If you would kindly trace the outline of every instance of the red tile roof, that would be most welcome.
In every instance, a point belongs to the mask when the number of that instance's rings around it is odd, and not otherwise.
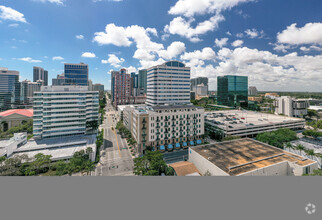
[[[18,114],[28,117],[33,117],[33,109],[11,109],[13,110],[9,110],[2,112],[0,112],[0,117],[6,117],[13,114]]]

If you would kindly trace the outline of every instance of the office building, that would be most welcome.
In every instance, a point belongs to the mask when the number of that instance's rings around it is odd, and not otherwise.
[[[61,86],[65,84],[65,80],[64,73],[60,74],[59,75],[58,73],[57,78],[53,78],[52,81],[52,85],[55,86]]]
[[[131,87],[132,89],[131,82],[131,78],[130,74],[127,74],[127,70],[126,69],[122,69],[119,71],[112,71],[111,74],[112,78],[111,78],[112,102],[114,107],[118,107],[116,106],[121,105],[129,104],[129,99],[131,95]]]
[[[250,86],[248,90],[248,95],[251,96],[257,96],[258,92],[257,88],[254,86]]]
[[[191,91],[194,91],[194,88],[198,85],[202,84],[208,88],[208,78],[206,77],[197,77],[199,78],[195,78],[191,79]]]
[[[64,63],[64,74],[65,80],[64,85],[71,85],[84,86],[88,86],[88,78],[89,70],[88,65],[83,63],[77,64]]]
[[[203,108],[191,105],[173,105],[169,106],[165,105],[165,106],[129,107],[124,108],[123,113],[123,120],[125,125],[131,132],[137,143],[137,153],[141,154],[145,152],[146,149],[151,150],[170,151],[177,150],[204,143],[204,110]]]
[[[275,113],[285,115],[291,117],[299,117],[303,118],[306,114],[307,116],[307,110],[310,106],[310,104],[309,100],[303,99],[296,99],[289,96],[283,96],[275,99],[274,105],[275,103]]]
[[[147,70],[145,69],[141,70],[139,70],[138,77],[138,88],[140,91],[140,95],[146,95],[147,91]]]
[[[34,97],[34,112],[33,131],[35,139],[41,139],[58,137],[80,135],[95,133],[98,131],[94,128],[88,125],[94,124],[89,122],[95,121],[98,123],[99,116],[98,114],[99,102],[99,95],[97,91],[88,91],[88,86],[42,86],[40,92],[35,92]]]
[[[217,90],[218,104],[221,105],[233,107],[240,106],[247,106],[248,98],[248,78],[249,77],[245,76],[225,75],[227,76],[218,76],[217,81]]]
[[[43,86],[48,86],[48,71],[43,69],[44,68],[39,67],[35,67],[34,65],[33,70],[33,82],[36,82],[40,80],[43,81],[42,87]]]
[[[190,104],[190,67],[186,67],[185,64],[177,61],[170,61],[160,65],[152,67],[147,70],[147,99],[146,104],[150,106],[163,105],[179,105]]]
[[[318,169],[318,164],[314,161],[263,143],[252,139],[247,138],[245,139],[241,139],[194,147],[189,147],[189,162],[193,163],[199,171],[203,174],[207,173],[212,176],[301,176],[304,174],[311,174],[314,170]]]
[[[13,127],[16,127],[22,124],[23,121],[33,120],[33,109],[12,109],[2,112],[0,112],[0,130],[4,131],[4,132],[8,130]]]
[[[36,81],[38,82],[32,82],[28,80],[25,80],[20,83],[20,96],[21,104],[25,105],[26,106],[32,106],[33,102],[33,98],[34,92],[39,91],[40,91],[41,85],[42,87],[43,81],[41,80]]]
[[[216,138],[221,139],[229,135],[235,136],[246,137],[255,137],[257,134],[276,130],[280,128],[287,128],[291,129],[296,130],[304,129],[306,123],[304,119],[263,113],[259,112],[252,111],[236,110],[228,110],[226,111],[221,111],[207,112],[205,116],[205,122],[207,126],[208,132],[213,134]]]
[[[138,75],[134,72],[131,73],[132,83],[132,88],[138,88]]]
[[[92,80],[88,80],[88,90],[90,91],[94,91],[93,88],[93,84]]]
[[[206,97],[208,97],[208,86],[207,86],[203,84],[198,84],[200,85],[197,85],[193,87],[193,91],[191,91],[195,93],[195,99],[199,100],[200,99]]]
[[[19,76],[19,72],[17,71],[8,70],[8,68],[0,68],[0,111],[2,111],[13,108],[15,106],[20,104],[20,89]]]
[[[93,84],[92,87],[92,91],[98,91],[99,93],[99,97],[101,100],[104,96],[104,85],[100,84]]]

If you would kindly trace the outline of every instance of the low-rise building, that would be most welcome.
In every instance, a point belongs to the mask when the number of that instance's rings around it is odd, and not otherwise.
[[[253,137],[260,133],[272,131],[276,130],[280,128],[287,128],[295,130],[299,129],[303,129],[306,123],[304,119],[297,118],[277,115],[258,112],[253,111],[235,110],[228,110],[226,111],[215,111],[206,113],[205,121],[206,129],[210,132],[214,133],[218,138],[222,138],[229,135],[244,137]]]
[[[203,108],[191,105],[180,105],[170,106],[164,105],[166,106],[155,106],[139,107],[126,110],[130,113],[126,115],[132,119],[124,119],[124,121],[128,121],[130,130],[137,143],[137,152],[141,154],[147,149],[151,150],[172,151],[176,149],[187,148],[188,146],[192,146],[203,143],[204,131],[204,110]]]
[[[253,97],[248,97],[248,101],[252,101],[261,102],[263,101],[263,97],[257,97],[251,96]]]
[[[274,105],[275,103],[275,113],[277,114],[281,114],[286,115],[292,117],[299,117],[303,118],[306,114],[307,116],[307,110],[310,106],[310,104],[309,100],[303,99],[296,99],[289,96],[283,96],[281,97],[276,99]]]
[[[199,171],[193,163],[186,161],[181,161],[168,165],[173,168],[175,173],[175,176],[201,176],[201,173],[200,175]]]
[[[265,93],[265,95],[264,95],[266,98],[275,99],[279,97],[280,96],[276,93]]]
[[[2,131],[6,131],[11,128],[14,127],[21,125],[23,121],[33,120],[33,109],[11,109],[13,110],[8,110],[0,113],[0,127]]]
[[[301,176],[304,174],[311,174],[314,170],[319,168],[317,162],[297,155],[255,140],[247,138],[241,139],[194,147],[189,147],[189,162],[193,163],[202,174],[207,173],[212,176]]]

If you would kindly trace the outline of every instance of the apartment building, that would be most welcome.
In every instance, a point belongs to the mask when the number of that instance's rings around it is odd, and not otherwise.
[[[57,137],[80,135],[95,133],[98,132],[91,125],[93,121],[98,121],[99,117],[98,111],[99,107],[99,95],[97,91],[88,91],[88,86],[47,86],[41,87],[41,91],[34,93],[34,112],[33,131],[35,139],[41,139]]]
[[[48,86],[48,71],[43,69],[44,68],[34,66],[33,69],[33,82],[39,82],[40,79],[42,82],[42,86]]]
[[[20,98],[21,102],[25,105],[32,105],[33,101],[33,98],[34,92],[40,91],[40,89],[43,83],[43,81],[39,80],[36,82],[32,82],[28,80],[25,80],[20,83]]]
[[[124,123],[131,132],[138,144],[137,147],[137,152],[142,154],[146,149],[150,150],[171,151],[203,143],[204,131],[204,110],[203,108],[191,105],[173,105],[171,106],[156,106],[134,107],[129,107],[124,109],[123,118],[124,116]]]
[[[310,106],[310,104],[309,100],[301,99],[296,99],[289,96],[283,96],[276,99],[274,103],[275,105],[275,113],[277,114],[281,114],[286,115],[290,117],[305,117],[303,116],[307,115],[307,110]]]
[[[152,67],[147,70],[147,97],[146,104],[150,106],[163,105],[167,104],[174,105],[190,104],[190,67],[186,67],[185,64],[178,61],[170,61],[160,65]]]
[[[112,78],[111,80],[112,100],[113,106],[116,107],[119,105],[122,105],[129,104],[128,101],[131,95],[132,86],[131,83],[131,78],[130,74],[128,74],[126,69],[122,69],[119,71],[112,71],[111,74]]]

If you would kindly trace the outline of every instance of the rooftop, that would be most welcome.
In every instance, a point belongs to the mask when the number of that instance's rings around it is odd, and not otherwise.
[[[199,171],[195,166],[193,163],[187,161],[183,161],[175,163],[169,165],[173,168],[174,168],[175,172],[176,172],[177,176],[189,176],[187,175],[193,176],[197,173],[198,173],[200,177],[200,175]]]
[[[152,106],[150,107],[154,110],[161,110],[176,109],[184,109],[188,108],[203,109],[203,108],[199,106],[195,106],[191,104],[192,105],[168,105],[156,106]]]
[[[205,114],[208,121],[215,124],[220,128],[225,130],[244,129],[250,128],[252,126],[263,126],[273,124],[283,123],[290,122],[297,122],[306,121],[303,119],[285,116],[271,114],[252,111],[236,110],[227,110],[225,111],[218,111],[208,112]]]
[[[33,117],[33,109],[11,109],[13,110],[8,110],[0,113],[0,117],[6,117],[13,114],[18,114],[28,117]]]
[[[209,145],[205,145],[192,148],[195,151],[212,163],[231,176],[235,176],[247,172],[279,163],[284,161],[288,161],[297,164],[301,166],[305,166],[316,162],[288,152],[272,146],[254,140],[247,138],[236,140],[223,142]]]

